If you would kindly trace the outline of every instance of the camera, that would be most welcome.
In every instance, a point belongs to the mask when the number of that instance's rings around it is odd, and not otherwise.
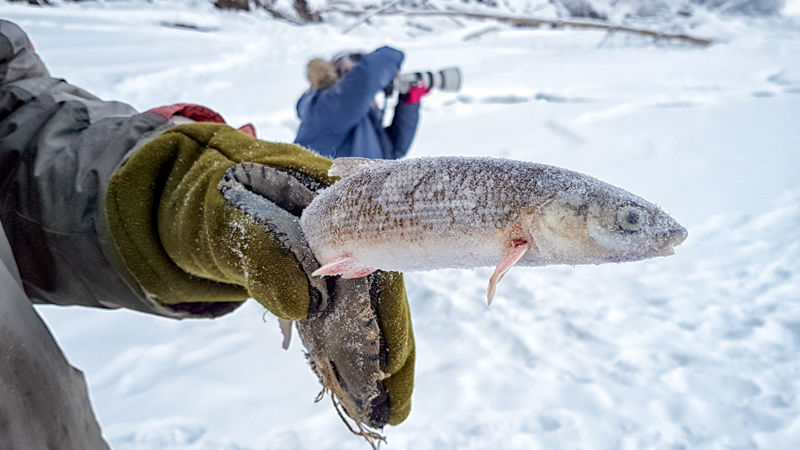
[[[423,87],[453,92],[461,90],[462,78],[460,67],[451,67],[436,71],[416,72],[402,73],[396,78],[390,88],[402,94],[407,93],[411,87]]]

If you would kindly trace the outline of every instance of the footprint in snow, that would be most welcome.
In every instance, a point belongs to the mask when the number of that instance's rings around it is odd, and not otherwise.
[[[767,77],[767,81],[782,88],[784,93],[800,93],[800,70],[792,70],[784,69]]]

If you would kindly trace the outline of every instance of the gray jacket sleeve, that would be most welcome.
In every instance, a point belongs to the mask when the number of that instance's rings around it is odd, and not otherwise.
[[[91,408],[84,379],[80,371],[70,366],[45,325],[35,311],[23,290],[15,263],[0,224],[0,449],[66,449],[107,450],[109,446],[105,442]]]
[[[168,127],[167,120],[157,114],[139,113],[124,103],[104,101],[59,79],[51,77],[22,30],[11,22],[0,20],[0,218],[11,246],[26,292],[35,302],[115,308],[122,307],[170,317],[213,317],[233,310],[238,303],[192,303],[164,306],[147,297],[126,270],[105,232],[104,195],[108,181],[114,171],[138,143]]]

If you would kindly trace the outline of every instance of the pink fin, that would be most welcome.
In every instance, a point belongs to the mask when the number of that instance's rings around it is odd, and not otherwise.
[[[507,251],[502,261],[499,263],[490,279],[488,289],[487,296],[488,304],[491,304],[496,288],[496,286],[512,266],[518,262],[529,249],[530,245],[528,242],[519,240],[513,240],[511,246]]]
[[[357,264],[357,261],[349,255],[342,255],[323,265],[312,273],[312,276],[326,276],[337,275],[354,270]]]
[[[292,333],[292,321],[284,319],[279,318],[279,325],[283,336],[282,349],[288,349],[291,341]]]
[[[330,262],[325,264],[313,272],[311,276],[327,276],[340,275],[345,279],[365,277],[376,270],[365,266],[349,255],[343,255],[336,258]]]

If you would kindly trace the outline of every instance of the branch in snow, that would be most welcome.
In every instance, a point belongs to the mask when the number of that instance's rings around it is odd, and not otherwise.
[[[556,20],[527,17],[520,17],[460,11],[420,11],[382,10],[370,15],[370,17],[377,15],[398,15],[408,17],[453,17],[488,20],[493,20],[498,22],[505,23],[518,27],[538,27],[588,29],[603,30],[610,32],[621,32],[651,37],[657,40],[676,40],[694,45],[705,46],[710,45],[713,41],[709,39],[701,38],[683,34],[664,33],[641,28],[597,22],[566,20]],[[363,10],[351,10],[332,8],[322,12],[361,16],[369,14]]]

